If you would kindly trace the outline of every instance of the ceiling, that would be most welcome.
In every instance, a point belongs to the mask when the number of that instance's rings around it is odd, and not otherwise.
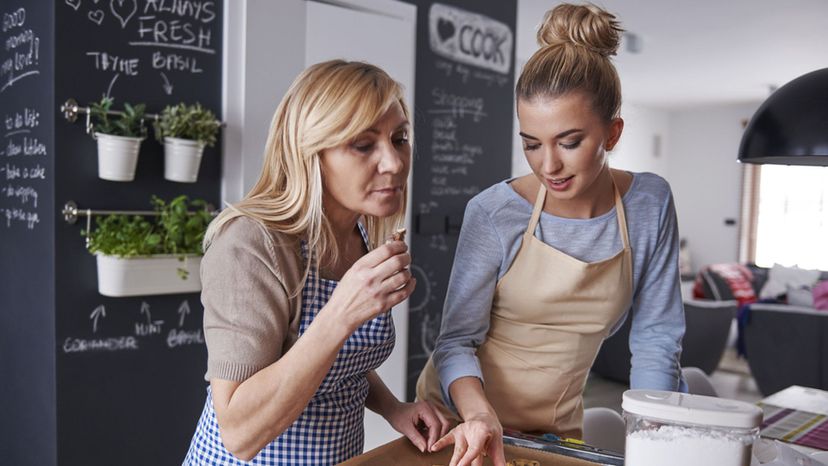
[[[621,78],[624,100],[636,104],[667,109],[730,103],[762,102],[771,90],[807,72],[828,66],[828,0],[622,0],[593,0],[599,5],[616,14],[625,30],[636,35],[640,45],[639,53],[630,53],[623,42],[615,62]],[[522,65],[536,49],[535,32],[546,11],[558,2],[546,0],[518,0],[518,14],[516,40],[518,66]]]

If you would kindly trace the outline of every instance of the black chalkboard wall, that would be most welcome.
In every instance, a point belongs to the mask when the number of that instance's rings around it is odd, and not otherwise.
[[[412,1],[418,6],[415,115],[416,151],[413,166],[413,203],[412,268],[419,283],[410,300],[407,397],[413,400],[417,377],[433,349],[434,340],[439,332],[443,304],[465,206],[473,196],[493,184],[510,176],[513,124],[514,48],[517,4],[515,0],[482,2],[471,0],[453,0],[444,2]]]
[[[65,223],[59,210],[71,199],[82,209],[119,210],[149,210],[152,194],[168,200],[183,193],[219,206],[221,143],[204,151],[197,183],[180,183],[164,180],[163,149],[150,132],[141,149],[134,182],[110,182],[97,177],[96,143],[84,130],[84,114],[74,123],[67,122],[58,108],[71,97],[83,107],[107,94],[115,99],[114,109],[123,109],[123,103],[146,103],[148,113],[159,113],[165,104],[198,102],[221,115],[222,40],[222,1],[103,0],[1,1],[4,45],[10,36],[35,37],[34,61],[2,74],[3,147],[21,146],[23,155],[4,154],[0,188],[11,194],[2,196],[0,206],[2,243],[2,355],[4,380],[15,380],[11,388],[3,382],[2,449],[0,463],[20,465],[143,465],[180,464],[204,401],[206,352],[201,331],[202,310],[198,293],[111,299],[98,294],[95,257],[87,252],[80,233],[86,222],[82,216],[76,225]],[[27,43],[1,50],[5,59],[31,49]],[[18,27],[12,17],[22,10],[26,21]],[[29,178],[8,179],[28,169]],[[18,118],[22,114],[22,125],[7,122]]]
[[[0,1],[2,19],[0,60],[0,194],[0,339],[0,465],[54,464],[56,456],[55,436],[56,422],[54,406],[56,376],[54,370],[55,291],[53,278],[54,242],[54,156],[56,147],[53,136],[54,114],[52,84],[54,80],[53,65],[54,14],[51,8],[32,8],[31,0]]]

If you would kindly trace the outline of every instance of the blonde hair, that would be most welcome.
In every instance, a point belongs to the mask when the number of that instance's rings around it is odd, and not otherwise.
[[[409,119],[409,111],[404,101],[401,86],[380,68],[367,63],[332,60],[310,66],[295,79],[277,108],[271,123],[265,150],[263,167],[258,181],[241,201],[224,210],[208,226],[203,245],[205,252],[216,234],[230,221],[241,216],[247,216],[259,221],[267,227],[287,234],[301,237],[306,241],[310,257],[335,261],[339,253],[330,223],[323,209],[323,186],[319,156],[322,151],[348,142],[370,127],[396,102],[402,107],[405,117]],[[399,212],[387,218],[368,216],[363,218],[371,247],[378,244],[395,228],[404,222],[407,187],[403,189],[403,205]],[[320,264],[307,260],[302,285],[306,280],[311,267],[318,268]],[[301,287],[291,293],[301,292]]]
[[[592,4],[579,5],[561,4],[546,13],[542,24],[536,36],[541,49],[536,51],[524,66],[516,86],[516,99],[533,100],[539,98],[555,98],[574,91],[584,92],[592,98],[594,110],[608,122],[619,115],[621,103],[621,87],[617,72],[609,57],[616,54],[623,30],[614,15]]]

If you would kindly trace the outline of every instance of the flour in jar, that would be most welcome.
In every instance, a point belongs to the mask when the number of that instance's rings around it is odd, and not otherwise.
[[[665,425],[656,429],[635,431],[628,434],[626,440],[625,466],[750,466],[751,445],[743,443],[739,437],[720,431],[669,425]]]

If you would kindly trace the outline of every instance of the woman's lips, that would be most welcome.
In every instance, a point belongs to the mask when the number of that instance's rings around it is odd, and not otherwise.
[[[548,188],[557,191],[564,191],[571,186],[574,176],[575,175],[563,178],[546,178],[545,180]]]
[[[397,194],[401,192],[401,188],[397,187],[387,187],[389,188],[384,188],[372,190],[372,193],[375,194],[382,196],[392,196]]]

